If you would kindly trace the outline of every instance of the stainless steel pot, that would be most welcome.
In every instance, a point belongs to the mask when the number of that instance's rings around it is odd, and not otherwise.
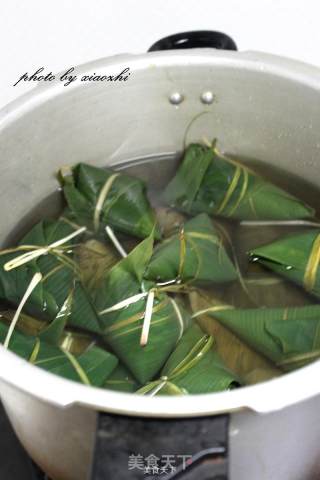
[[[76,68],[79,77],[83,73],[114,74],[129,66],[132,73],[129,80],[125,82],[83,84],[77,81],[65,88],[60,81],[40,86],[3,109],[0,114],[1,190],[0,242],[6,242],[7,236],[27,216],[29,211],[56,189],[55,171],[62,165],[83,161],[98,165],[117,165],[134,158],[180,151],[186,129],[193,118],[205,110],[211,114],[199,116],[189,132],[188,140],[203,136],[219,138],[221,147],[232,153],[261,159],[320,186],[320,69],[294,61],[261,53],[223,51],[208,49],[193,49],[150,53],[139,55],[121,55],[93,62]],[[319,362],[269,382],[228,392],[175,398],[164,397],[150,398],[111,392],[76,384],[40,370],[0,347],[0,387],[1,399],[18,436],[33,459],[55,480],[86,480],[90,468],[98,412],[144,417],[191,417],[212,416],[226,412],[230,414],[229,436],[230,480],[314,480],[320,472],[320,423],[317,418],[320,407]]]

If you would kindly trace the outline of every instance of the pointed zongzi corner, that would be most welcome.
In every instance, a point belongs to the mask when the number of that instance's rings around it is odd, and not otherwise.
[[[139,387],[139,385],[130,372],[123,364],[119,363],[115,369],[107,379],[104,385],[105,389],[124,392],[129,393],[134,393]]]
[[[249,252],[251,261],[256,261],[271,270],[293,282],[301,286],[308,292],[320,297],[320,274],[319,270],[320,252],[320,231],[317,229],[287,236],[268,244],[254,249]]]
[[[161,371],[159,379],[149,383],[137,391],[137,393],[153,395],[162,394],[168,395],[187,394],[197,394],[215,392],[232,389],[240,386],[241,382],[237,375],[227,368],[212,347],[214,343],[213,337],[203,333],[195,323],[184,334],[180,340]]]
[[[206,314],[211,316],[231,331],[243,341],[270,360],[279,368],[286,371],[297,368],[313,361],[320,357],[320,305],[313,305],[304,307],[269,309],[225,309],[220,311],[215,308],[207,310]]]
[[[125,174],[108,169],[104,169],[81,163],[70,170],[68,175],[61,174],[64,196],[73,217],[79,224],[87,226],[91,230],[105,235],[105,229],[107,225],[120,232],[140,238],[148,237],[156,224],[156,217],[146,195],[146,187],[143,181]],[[156,239],[160,236],[158,229],[156,229]]]
[[[156,294],[153,305],[147,342],[143,347],[141,344],[141,336],[146,315],[146,300],[141,300],[129,306],[110,318],[110,314],[105,314],[105,320],[108,325],[105,329],[105,339],[107,343],[131,372],[140,384],[147,382],[157,374],[172,351],[183,332],[190,321],[189,315],[177,304],[174,306],[171,299],[165,294]],[[104,319],[103,314],[100,318]]]
[[[250,346],[223,324],[214,317],[214,311],[220,311],[223,309],[229,309],[234,308],[230,305],[226,305],[224,301],[205,292],[198,289],[190,292],[189,296],[190,304],[194,315],[194,319],[199,325],[204,332],[212,336],[215,340],[215,350],[227,367],[247,383],[249,377],[250,383],[253,383],[255,378],[262,377],[266,379],[280,376],[283,372],[275,367],[273,363]],[[251,375],[253,371],[260,372],[258,375]],[[205,310],[210,309],[208,314]]]
[[[24,335],[20,332],[16,331],[12,334],[9,345],[9,350],[15,353],[34,365],[54,374],[59,375],[65,378],[89,385],[100,387],[103,386],[108,377],[116,367],[118,363],[117,358],[112,354],[100,348],[93,346],[89,347],[79,355],[75,355],[62,348],[49,343],[37,337]],[[4,343],[8,332],[8,326],[0,322],[0,343]]]
[[[42,279],[32,292],[25,306],[24,311],[38,318],[52,321],[59,312],[68,297],[72,296],[71,306],[68,317],[68,325],[85,329],[91,332],[100,333],[99,319],[92,305],[88,294],[82,285],[79,278],[78,266],[73,257],[73,243],[79,241],[79,236],[74,237],[68,241],[67,239],[76,233],[73,227],[62,221],[44,221],[37,224],[20,242],[18,247],[5,251],[0,252],[0,298],[8,302],[13,306],[17,307],[26,291],[31,280],[35,273],[42,273]],[[29,255],[28,260],[21,264],[21,255]]]
[[[189,317],[177,303],[164,293],[157,290],[152,282],[148,282],[143,279],[143,275],[152,254],[153,239],[151,235],[142,242],[125,258],[115,265],[107,275],[101,288],[97,293],[94,303],[104,326],[104,339],[134,376],[138,382],[142,384],[148,381],[158,373],[169,355],[171,353],[189,321]],[[148,302],[150,291],[154,299],[151,306]]]
[[[214,283],[221,283],[231,281],[237,279],[238,275],[234,266],[228,256],[224,248],[222,239],[219,233],[214,227],[210,218],[205,214],[201,214],[188,221],[181,227],[179,232],[165,240],[156,247],[145,275],[146,279],[163,282],[174,280],[184,283],[195,284],[200,285]]]
[[[220,154],[214,145],[210,147],[192,143],[186,150],[181,164],[176,174],[167,187],[165,193],[165,198],[169,205],[187,213],[194,214],[203,212],[212,215],[244,220],[258,219],[269,220],[280,220],[305,218],[314,216],[314,210],[303,202],[259,176],[239,162]]]

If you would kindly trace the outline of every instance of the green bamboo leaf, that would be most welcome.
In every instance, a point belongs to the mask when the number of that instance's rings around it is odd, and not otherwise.
[[[153,307],[150,327],[147,344],[142,347],[140,342],[146,308],[146,301],[142,300],[122,310],[115,316],[107,318],[108,326],[105,330],[105,339],[107,343],[136,378],[138,382],[142,384],[148,381],[159,372],[165,361],[174,348],[179,338],[187,326],[190,322],[190,316],[180,307],[180,318],[169,297],[165,294],[158,294],[155,300]]]
[[[215,146],[209,147],[198,144],[190,144],[186,150],[181,164],[177,173],[166,188],[165,198],[168,203],[182,211],[193,214],[201,213],[239,219],[288,219],[305,218],[314,216],[314,210],[293,196],[259,176],[239,162],[226,157],[218,152]]]
[[[259,267],[261,269],[254,272],[249,272],[243,279],[249,296],[238,287],[240,286],[236,283],[231,284],[224,292],[224,298],[227,304],[231,304],[239,308],[260,307],[265,308],[269,308],[285,307],[289,305],[292,307],[305,305],[312,302],[312,298],[304,291],[299,286],[289,282],[275,274],[267,273],[263,267]]]
[[[175,176],[168,185],[165,191],[165,198],[171,206],[180,207],[178,208],[189,213],[202,213],[200,210],[195,211],[193,205],[196,201],[203,182],[212,163],[213,155],[212,150],[197,144],[192,144],[185,150],[183,159],[178,171]],[[207,212],[207,208],[201,211]]]
[[[104,388],[111,390],[124,392],[129,393],[134,393],[139,387],[139,385],[134,378],[130,372],[123,364],[119,363],[115,369],[107,379],[104,385]]]
[[[252,249],[249,253],[251,261],[255,261],[280,275],[297,284],[304,287],[307,292],[312,293],[318,297],[320,296],[320,276],[319,272],[320,248],[320,230],[317,229],[301,233],[288,235],[266,245]]]
[[[242,223],[233,228],[230,235],[235,246],[238,263],[243,273],[243,281],[246,288],[246,292],[240,289],[237,282],[233,282],[224,292],[224,302],[234,305],[238,308],[261,307],[271,307],[302,306],[312,302],[310,296],[299,286],[292,283],[272,272],[267,272],[265,267],[258,261],[248,263],[248,252],[252,251],[259,245],[263,245],[271,243],[284,236],[288,236],[288,231],[295,231],[299,226],[287,226],[288,221],[268,221],[266,226],[260,225],[261,221],[255,222],[249,221],[242,225]],[[289,223],[297,223],[302,222],[294,220]]]
[[[208,294],[207,291],[197,290],[189,294],[190,304],[193,312],[196,316],[194,318],[204,332],[212,336],[215,340],[215,350],[219,355],[226,366],[241,378],[247,383],[247,379],[254,370],[264,371],[264,378],[272,378],[281,375],[282,371],[275,367],[274,364],[263,355],[250,346],[224,324],[215,318],[215,312],[220,313],[224,308],[228,313],[232,307],[227,305],[218,298]],[[252,383],[255,377],[248,380]],[[205,312],[200,314],[196,312]]]
[[[19,245],[24,245],[45,246],[49,245],[60,239],[68,236],[69,234],[74,232],[76,230],[74,228],[65,222],[61,221],[47,220],[43,220],[35,225],[29,232],[25,234],[23,238],[20,240]],[[63,245],[67,247],[72,247],[74,240],[71,241]]]
[[[155,225],[155,215],[146,196],[146,186],[141,180],[122,173],[118,173],[110,169],[103,169],[80,163],[71,170],[70,174],[62,177],[63,190],[68,206],[77,222],[82,225],[86,225],[90,229],[104,234],[105,227],[108,225],[117,231],[143,238],[149,236]],[[159,236],[158,228],[155,235]]]
[[[284,370],[289,370],[296,368],[297,364],[302,365],[314,360],[320,356],[320,305],[309,305],[311,306],[288,308],[252,309],[236,309],[207,311],[207,314],[211,316],[229,329],[243,341],[270,360],[278,367]],[[291,357],[299,356],[304,355],[298,362],[289,361]]]
[[[190,319],[188,315],[164,293],[155,291],[155,298],[151,313],[152,313],[147,345],[141,347],[141,337],[146,314],[146,307],[148,291],[155,287],[154,283],[145,281],[143,277],[153,251],[153,239],[151,235],[130,252],[128,256],[115,265],[105,277],[102,287],[97,291],[94,304],[100,315],[100,321],[103,325],[104,337],[107,343],[140,383],[144,383],[149,380],[160,370],[168,356],[171,352]]]
[[[55,346],[42,340],[38,337],[27,336],[15,330],[10,342],[10,350],[17,354],[26,360],[45,370],[71,380],[90,385],[99,387],[103,385],[107,378],[116,367],[118,362],[116,357],[110,353],[97,347],[92,346],[78,356],[74,355],[60,347]],[[9,327],[0,322],[0,342],[3,343],[8,331]]]
[[[48,343],[52,343],[61,347],[65,350],[76,355],[82,353],[95,343],[94,338],[88,334],[78,332],[65,327],[65,317],[58,314],[56,318],[50,323],[28,315],[24,313],[21,313],[17,324],[15,330],[20,332],[28,336],[38,337]],[[14,317],[15,311],[7,310],[0,312],[0,319],[5,325],[10,325]],[[48,339],[44,337],[48,335]]]
[[[0,256],[0,296],[1,300],[8,302],[12,305],[17,306],[22,298],[29,285],[31,280],[36,273],[40,272],[39,267],[34,263],[26,265],[17,269],[12,270],[8,272],[3,269],[6,262],[16,258],[17,254],[11,253]],[[33,291],[25,306],[25,311],[37,316],[38,314],[48,320],[52,320],[58,312],[58,307],[56,302],[52,295],[44,288],[43,282],[40,282]]]
[[[74,294],[74,290],[71,290],[60,310],[55,318],[50,324],[45,326],[39,333],[39,339],[51,344],[56,345],[60,345],[61,341],[68,319],[68,318],[72,311],[73,298]]]
[[[209,217],[205,214],[200,214],[185,223],[180,232],[165,240],[156,247],[145,275],[147,279],[161,282],[178,279],[184,283],[197,284],[222,283],[237,279],[237,273],[223,246],[222,240],[219,234],[215,229]],[[185,251],[183,257],[181,251],[181,234],[182,230],[185,244]]]
[[[239,378],[223,364],[219,356],[212,348],[213,338],[203,333],[197,325],[193,325],[185,333],[168,359],[161,372],[159,379],[150,383],[140,389],[137,393],[144,394],[196,394],[213,392],[231,389],[239,386],[241,382]]]
[[[63,317],[58,314],[56,318],[47,326],[43,329],[43,331],[39,334],[39,338],[47,342],[48,343],[55,345],[59,345],[66,325],[67,318]]]
[[[99,312],[115,304],[140,292],[144,274],[153,252],[153,233],[130,252],[128,256],[117,263],[111,270],[107,272],[101,283],[101,288],[95,292],[95,306]]]
[[[32,247],[33,251],[42,247],[46,247],[59,240],[66,237],[74,232],[74,228],[63,221],[40,221],[20,242],[17,248],[0,256],[0,298],[9,302],[14,306],[18,305],[34,273],[39,272],[44,276],[38,286],[34,289],[25,306],[25,312],[51,322],[56,316],[64,304],[71,290],[73,290],[73,305],[68,317],[68,324],[94,332],[99,333],[100,329],[99,319],[92,305],[88,294],[80,282],[78,268],[73,256],[73,246],[75,239],[63,245],[56,250],[49,250],[48,253],[9,271],[3,269],[8,261],[16,258],[21,253],[21,249]]]

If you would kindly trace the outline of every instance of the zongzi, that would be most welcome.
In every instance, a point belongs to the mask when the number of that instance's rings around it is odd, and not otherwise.
[[[164,282],[172,280],[183,283],[197,284],[222,283],[237,279],[237,273],[224,248],[222,239],[218,231],[216,231],[209,217],[205,214],[200,214],[185,223],[180,229],[178,233],[166,239],[156,247],[146,271],[145,276],[148,279],[160,282]]]
[[[165,199],[169,205],[189,214],[204,213],[237,219],[292,219],[312,217],[315,211],[303,202],[276,186],[257,175],[249,168],[237,161],[220,154],[214,145],[206,146],[199,144],[192,144],[187,147],[181,164],[176,174],[167,187],[165,193]]]
[[[61,171],[61,179],[65,198],[72,216],[79,224],[84,225],[95,232],[104,232],[106,226],[108,225],[118,231],[141,238],[147,237],[155,227],[156,221],[155,214],[149,203],[146,194],[146,186],[140,179],[109,169],[104,169],[81,163],[71,169]],[[157,228],[154,235],[159,236],[159,232]]]
[[[250,374],[255,370],[263,371],[265,376],[272,378],[281,375],[282,371],[275,367],[272,362],[246,342],[237,334],[236,334],[222,322],[215,318],[215,312],[220,313],[226,308],[226,314],[233,307],[229,305],[224,304],[219,298],[215,298],[203,291],[194,291],[189,294],[190,302],[193,313],[194,322],[196,321],[204,332],[214,337],[215,341],[215,349],[218,354],[226,366],[246,382]]]
[[[75,355],[60,347],[47,342],[37,337],[27,336],[15,330],[12,335],[8,348],[29,362],[41,368],[71,380],[94,386],[103,386],[107,378],[115,368],[118,362],[116,357],[107,351],[97,347],[91,346],[79,355]],[[0,342],[3,344],[8,333],[9,327],[0,322]]]
[[[72,305],[68,318],[68,325],[84,329],[96,333],[100,332],[99,319],[92,305],[88,294],[81,283],[77,264],[73,258],[73,240],[66,242],[62,241],[75,233],[74,229],[67,223],[60,221],[44,221],[37,224],[19,243],[18,247],[0,252],[0,298],[9,302],[13,306],[18,306],[31,280],[36,273],[43,275],[41,280],[31,293],[25,307],[25,311],[31,315],[50,321],[56,316],[70,293],[72,298]],[[57,246],[53,246],[59,242],[63,244]],[[26,252],[19,256],[19,251]]]
[[[320,305],[311,305],[305,307],[269,309],[240,309],[217,307],[208,308],[204,313],[213,317],[251,347],[273,362],[275,366],[284,370],[290,370],[311,362],[320,357]]]
[[[122,392],[156,395],[174,395],[216,392],[266,380],[300,367],[320,357],[320,306],[307,304],[315,301],[311,293],[320,297],[320,225],[317,219],[301,220],[315,215],[313,199],[307,183],[282,179],[268,162],[255,164],[254,171],[240,161],[221,154],[214,144],[206,146],[195,143],[187,146],[181,163],[172,155],[120,165],[122,170],[104,169],[82,163],[61,169],[59,178],[62,185],[58,210],[42,203],[42,221],[33,226],[23,238],[17,237],[13,246],[0,251],[0,340],[4,348],[13,351],[28,361],[51,372],[85,384]],[[24,219],[21,229],[25,233],[27,218],[39,218],[40,205]],[[164,190],[166,203],[160,198]]]
[[[153,246],[153,240],[152,235],[142,242],[123,259],[111,269],[107,275],[101,288],[97,291],[94,303],[100,317],[100,321],[103,325],[103,335],[107,343],[139,382],[143,384],[148,381],[159,371],[178,340],[181,336],[189,320],[189,316],[185,314],[176,302],[150,282],[145,281],[143,277],[144,273],[152,254]],[[144,334],[146,321],[150,323],[143,344],[141,344],[142,335]],[[150,294],[154,294],[152,304],[147,301]]]
[[[265,267],[295,283],[302,286],[308,292],[320,297],[320,274],[319,270],[320,252],[320,232],[317,228],[297,234],[293,234],[280,238],[272,243],[255,248],[249,252],[251,261],[258,262]]]
[[[160,378],[142,387],[137,393],[154,395],[157,394],[164,394],[171,395],[193,393],[206,393],[226,390],[240,386],[241,380],[231,371],[224,365],[219,356],[212,348],[214,341],[213,337],[203,333],[197,325],[193,325],[184,334],[173,352],[168,359],[161,372]]]
[[[79,354],[85,351],[87,348],[95,343],[94,338],[88,334],[77,332],[66,328],[68,313],[67,309],[64,313],[62,308],[56,318],[49,323],[30,316],[24,313],[20,314],[15,330],[27,335],[41,338],[49,343],[54,343],[71,353],[75,354]],[[15,313],[14,311],[8,310],[6,311],[0,312],[0,320],[8,326],[12,323]]]
[[[139,385],[130,372],[123,364],[119,363],[118,365],[107,379],[103,387],[109,390],[112,390],[130,393],[134,393],[139,387]]]

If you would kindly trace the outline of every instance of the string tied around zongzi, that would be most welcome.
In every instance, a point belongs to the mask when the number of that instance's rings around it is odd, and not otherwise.
[[[181,279],[182,276],[185,263],[186,255],[186,241],[184,228],[182,227],[180,230],[179,234],[180,248],[179,267],[178,270],[178,279]]]
[[[185,328],[183,318],[179,307],[177,303],[173,298],[169,297],[169,301],[170,301],[173,307],[177,317],[180,328],[179,336],[177,341],[179,341],[183,334]]]
[[[178,272],[177,276],[173,279],[163,282],[159,282],[157,283],[157,287],[169,287],[173,285],[181,285],[182,281],[183,271],[185,266],[187,246],[186,241],[186,236],[185,231],[183,226],[179,231],[178,233],[179,243],[179,257]]]
[[[86,385],[91,385],[91,383],[86,373],[80,364],[75,356],[71,353],[61,348],[61,350],[65,356],[66,356],[76,372],[82,383]]]
[[[141,335],[140,340],[140,345],[143,347],[147,345],[148,340],[151,321],[153,311],[153,307],[155,296],[155,289],[150,289],[148,293],[144,315],[144,318],[143,322]]]
[[[165,287],[155,287],[143,292],[136,294],[121,301],[99,312],[99,315],[103,315],[121,310],[126,308],[133,304],[137,303],[141,300],[146,298],[146,303],[144,311],[140,318],[143,318],[142,330],[140,340],[140,346],[143,347],[147,345],[151,323],[153,312],[154,314],[154,302],[157,295],[158,294],[165,290]],[[176,301],[173,298],[169,297],[168,298],[173,307],[180,328],[179,333],[178,340],[180,339],[183,333],[184,329],[184,325],[183,318],[178,305]]]
[[[199,316],[204,315],[208,313],[212,313],[221,311],[226,310],[234,309],[235,308],[234,306],[225,304],[226,305],[218,305],[207,308],[194,313],[193,312],[192,318],[196,318]]]
[[[38,357],[40,350],[41,342],[39,338],[37,336],[33,349],[29,358],[29,363],[34,364],[36,361]]]
[[[145,395],[154,396],[163,388],[169,385],[177,390],[176,393],[184,394],[183,390],[176,386],[174,382],[177,378],[184,374],[195,366],[198,362],[202,360],[204,356],[212,347],[214,343],[214,340],[212,336],[205,334],[198,341],[180,363],[175,367],[166,375],[161,377],[157,380],[151,382],[139,389],[136,393]]]
[[[320,259],[320,233],[315,239],[313,243],[304,274],[303,283],[304,286],[307,291],[310,292],[313,290],[316,280]]]
[[[238,208],[245,196],[248,188],[249,176],[247,170],[242,165],[237,165],[231,182],[228,188],[220,205],[217,210],[217,215],[222,214],[230,202],[233,195],[240,181],[242,175],[243,178],[241,190],[240,191],[238,197],[230,209],[226,214],[226,216],[231,216]]]
[[[231,164],[236,167],[234,172],[233,177],[216,213],[221,215],[228,205],[241,179],[242,174],[242,186],[237,199],[226,215],[231,217],[238,208],[245,196],[247,192],[249,183],[249,174],[253,174],[252,170],[238,161],[230,158],[221,153],[218,149],[216,145],[217,143],[217,139],[215,139],[210,143],[207,138],[203,138],[203,143],[213,151],[216,156]]]
[[[92,385],[85,371],[82,367],[80,363],[77,359],[76,356],[67,350],[59,346],[59,350],[63,356],[65,356],[71,365],[73,369],[76,373],[78,378],[80,379],[83,384],[88,385]],[[32,351],[28,361],[34,365],[38,366],[42,365],[48,361],[47,359],[38,360],[38,356],[40,352],[41,344],[41,339],[37,337],[35,341],[34,347]],[[51,359],[49,357],[49,362]]]
[[[303,363],[302,364],[307,361],[310,362],[319,358],[320,356],[320,350],[318,349],[316,350],[300,354],[295,354],[288,357],[276,363],[277,367],[281,368],[291,366],[296,364]]]
[[[115,248],[121,256],[123,258],[127,257],[127,253],[119,241],[111,227],[107,225],[105,228],[107,234],[109,238],[113,244]]]
[[[123,300],[99,312],[99,315],[103,315],[120,310],[121,310],[135,303],[148,296],[149,291],[145,291],[134,295]]]
[[[17,251],[25,249],[31,250],[18,256],[11,260],[5,263],[3,267],[5,271],[9,271],[25,264],[51,252],[55,253],[60,254],[59,248],[70,240],[86,231],[86,227],[82,227],[63,238],[56,241],[48,245],[43,247],[35,246],[20,246],[10,251]],[[10,250],[2,250],[0,254],[6,254]]]
[[[107,179],[100,192],[96,203],[94,212],[93,221],[94,228],[95,232],[99,231],[101,214],[103,206],[110,191],[114,182],[119,175],[119,173],[114,173]]]

